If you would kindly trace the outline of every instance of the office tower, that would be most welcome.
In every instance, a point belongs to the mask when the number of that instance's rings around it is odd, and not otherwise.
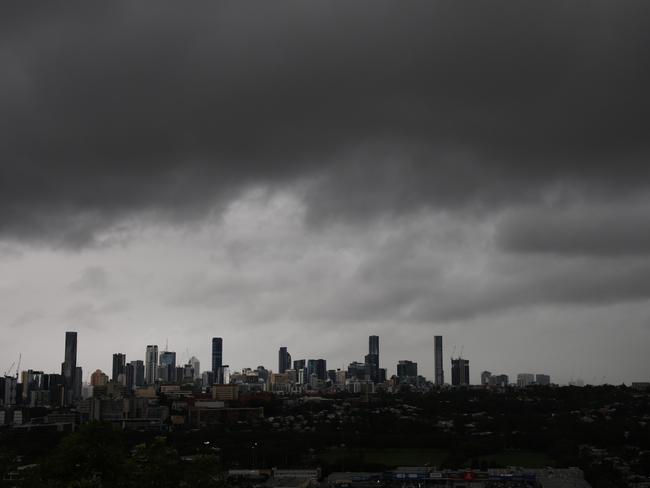
[[[76,381],[75,380],[77,364],[77,333],[75,332],[67,331],[65,335],[65,354],[64,361],[62,364],[62,374],[64,381],[65,392],[64,401],[65,406],[70,406],[76,401],[75,390]]]
[[[191,365],[193,369],[194,379],[201,379],[200,362],[195,356],[192,356],[187,363]]]
[[[128,363],[133,366],[134,373],[133,386],[136,387],[142,387],[145,383],[145,366],[143,360],[135,360]]]
[[[134,366],[132,362],[125,364],[124,383],[127,389],[127,392],[131,392],[135,387],[135,370]]]
[[[164,382],[176,382],[176,353],[169,351],[164,351],[160,353],[159,362],[160,360],[160,379]]]
[[[452,370],[452,385],[454,386],[469,385],[470,381],[469,370],[469,360],[464,359],[460,358],[455,359],[451,358]]]
[[[378,375],[378,383],[385,383],[387,380],[386,368],[379,368]]]
[[[306,360],[304,359],[300,360],[294,360],[293,363],[293,369],[297,370],[302,369],[306,367]]]
[[[535,381],[536,384],[539,385],[546,386],[550,385],[550,376],[545,374],[536,374]]]
[[[153,385],[157,379],[158,359],[158,345],[148,345],[146,349],[145,362],[145,383],[148,385]]]
[[[444,386],[443,356],[443,340],[442,336],[434,336],[434,384],[437,386]]]
[[[326,360],[322,359],[317,359],[316,361],[316,365],[315,372],[319,380],[326,381],[327,379],[327,367]]]
[[[490,385],[493,385],[499,387],[507,387],[509,382],[509,378],[508,375],[501,374],[503,375],[494,375],[490,377]]]
[[[4,406],[7,407],[16,405],[17,399],[17,378],[10,376],[5,376],[3,380],[4,385],[3,398],[4,402]]]
[[[102,386],[106,385],[109,379],[108,376],[99,369],[96,370],[91,374],[90,379],[90,384],[93,386]]]
[[[182,381],[185,382],[191,382],[195,380],[196,378],[193,362],[189,362],[184,366],[183,371]],[[181,381],[181,379],[178,380]]]
[[[483,371],[481,374],[481,384],[482,386],[486,386],[490,384],[492,373],[488,371]]]
[[[374,354],[378,356],[379,356],[379,336],[374,335],[370,335],[372,336],[369,336],[369,354]]]
[[[365,380],[369,379],[368,368],[367,364],[355,361],[349,364],[347,371],[347,377],[353,379],[361,380]]]
[[[526,387],[530,385],[534,382],[534,375],[532,374],[527,373],[525,374],[518,374],[517,377],[517,386],[522,388]]]
[[[264,381],[264,382],[268,382],[269,378],[270,375],[268,370],[262,366],[258,366],[256,369],[258,376],[258,378]]]
[[[222,338],[218,337],[214,337],[212,340],[212,371],[216,374],[217,369],[222,366],[223,362],[223,343]]]
[[[281,374],[285,372],[286,370],[291,368],[291,356],[288,351],[287,347],[282,346],[279,350],[279,354],[278,371]]]
[[[293,361],[293,368],[296,372],[297,378],[297,383],[301,384],[305,383],[307,377],[306,360],[302,359],[303,360],[297,360]]]
[[[74,387],[74,391],[73,393],[75,401],[81,400],[82,389],[83,383],[82,377],[83,379],[83,374],[82,367],[77,366],[75,370]]]
[[[213,371],[204,371],[202,374],[202,386],[206,388],[210,387],[215,383],[214,379],[215,375]]]
[[[126,359],[126,355],[121,353],[113,354],[113,358],[112,373],[111,380],[115,382],[123,382],[124,380],[120,381],[120,375],[125,375]]]
[[[410,381],[416,381],[418,373],[417,370],[417,363],[409,360],[400,360],[397,365],[397,375],[401,382]]]
[[[228,365],[222,365],[218,367],[216,373],[215,371],[214,382],[216,384],[221,384],[221,385],[230,383],[230,370]]]

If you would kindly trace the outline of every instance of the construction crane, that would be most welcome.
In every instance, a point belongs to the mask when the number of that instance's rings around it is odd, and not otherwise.
[[[20,368],[21,359],[22,357],[22,353],[20,353],[19,356],[16,368],[16,372],[15,375],[16,379],[18,379]],[[8,369],[4,372],[4,376],[11,376],[11,373],[13,369],[14,365],[16,365],[16,361],[14,361]]]
[[[14,365],[15,365],[16,361],[13,361],[9,368],[4,372],[4,376],[9,376],[12,370]]]
[[[21,361],[22,357],[22,353],[19,353],[19,357],[16,369],[16,375],[15,373],[16,380],[18,380],[20,368]]]

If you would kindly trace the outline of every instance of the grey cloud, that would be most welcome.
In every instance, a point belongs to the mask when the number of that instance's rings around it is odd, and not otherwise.
[[[108,275],[105,269],[100,266],[91,266],[84,269],[78,278],[69,285],[72,290],[79,291],[105,291],[109,285]]]
[[[142,217],[188,222],[204,217],[215,205],[219,208],[250,185],[290,185],[307,180],[310,222],[366,217],[434,206],[450,208],[491,207],[539,200],[548,188],[562,182],[575,196],[607,200],[648,190],[648,84],[649,6],[643,2],[545,2],[543,6],[496,1],[489,4],[358,2],[336,5],[295,2],[199,3],[181,10],[175,3],[157,2],[155,7],[126,1],[97,6],[80,2],[77,8],[3,6],[0,34],[0,109],[4,115],[0,127],[0,236],[77,246],[95,243],[103,232],[126,219]]]
[[[534,208],[510,212],[500,223],[498,234],[499,244],[504,250],[522,253],[544,253],[560,255],[589,255],[614,257],[624,255],[650,255],[650,207],[642,202],[633,202],[627,205],[591,206],[581,206],[566,208]]]
[[[42,311],[38,309],[31,309],[26,311],[17,317],[8,324],[9,328],[21,328],[30,324],[44,317],[44,315]]]

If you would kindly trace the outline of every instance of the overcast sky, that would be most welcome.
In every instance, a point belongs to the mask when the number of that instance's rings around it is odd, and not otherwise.
[[[433,335],[444,335],[446,380],[450,379],[449,357],[454,347],[469,360],[474,383],[484,368],[495,373],[549,373],[554,381],[623,382],[650,380],[650,61],[650,5],[646,2],[484,2],[471,5],[455,1],[233,2],[18,2],[0,8],[0,374],[23,352],[22,367],[57,372],[64,357],[64,330],[78,330],[79,360],[86,377],[97,368],[110,372],[112,352],[125,352],[128,360],[143,359],[146,344],[168,345],[182,361],[194,354],[208,367],[211,336],[224,337],[224,361],[235,369],[262,365],[277,370],[277,348],[286,345],[294,358],[326,358],[330,368],[343,368],[367,354],[368,334],[380,335],[380,363],[393,375],[397,359],[415,359],[423,376],[433,377]]]

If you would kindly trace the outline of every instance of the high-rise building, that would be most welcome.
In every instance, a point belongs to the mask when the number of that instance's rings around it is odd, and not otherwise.
[[[316,368],[315,372],[319,380],[326,381],[327,379],[327,367],[326,360],[322,359],[317,359],[316,362]]]
[[[99,369],[98,369],[90,375],[90,384],[93,386],[103,386],[107,384],[108,380],[108,375],[107,375]]]
[[[291,356],[288,351],[286,347],[282,346],[279,350],[278,369],[279,374],[283,374],[286,370],[291,368]]]
[[[215,371],[214,383],[221,385],[230,383],[230,372],[229,365],[222,365],[218,367],[216,373]]]
[[[442,336],[434,336],[434,384],[437,386],[444,386],[443,356],[443,340]]]
[[[195,356],[192,356],[187,363],[191,365],[193,369],[194,379],[201,379],[200,362]]]
[[[158,345],[147,345],[145,359],[145,383],[148,385],[153,385],[158,378]]]
[[[222,338],[218,337],[214,337],[212,340],[212,372],[216,374],[218,368],[223,365],[223,342]]]
[[[124,378],[124,383],[123,383],[127,390],[127,392],[132,392],[135,387],[135,368],[132,362],[125,364],[125,372],[123,376]]]
[[[125,375],[126,359],[126,355],[121,353],[114,353],[113,356],[112,373],[111,380],[115,382],[120,382],[124,382],[124,378],[120,381],[120,375]]]
[[[517,386],[520,387],[524,388],[534,383],[535,378],[533,374],[527,373],[523,373],[525,374],[518,374],[517,377]]]
[[[77,332],[67,331],[65,335],[65,352],[64,361],[62,364],[62,375],[64,379],[64,385],[65,389],[64,396],[64,402],[66,406],[69,406],[76,402],[78,397],[75,397],[75,393],[77,365]]]
[[[546,386],[550,385],[551,381],[550,380],[550,376],[545,374],[536,374],[535,381],[536,384],[539,385]]]
[[[145,366],[143,361],[139,360],[135,360],[128,363],[133,366],[133,380],[132,387],[139,387],[145,385]]]
[[[367,370],[369,375],[369,379],[377,384],[380,380],[379,375],[379,336],[375,335],[371,335],[369,338],[369,353],[365,356],[364,361],[367,366]]]
[[[470,381],[469,364],[469,360],[464,359],[460,358],[455,359],[451,358],[452,370],[452,385],[454,386],[469,385]]]
[[[369,380],[368,364],[354,361],[348,365],[347,374],[347,378],[359,380]]]
[[[160,371],[159,378],[164,382],[176,382],[176,353],[171,351],[161,351],[159,358]]]
[[[481,385],[484,386],[488,386],[490,383],[490,378],[491,380],[492,373],[488,371],[483,371],[481,374]]]
[[[306,380],[307,376],[306,359],[299,360],[293,360],[293,368],[296,372],[296,376],[297,378],[296,382],[300,384],[304,384]]]
[[[417,369],[417,363],[409,360],[400,360],[397,365],[397,375],[401,382],[416,382],[418,374]]]
[[[73,394],[75,401],[79,401],[82,397],[82,393],[83,381],[82,382],[83,374],[82,367],[77,366],[75,370],[74,386],[74,390]]]

